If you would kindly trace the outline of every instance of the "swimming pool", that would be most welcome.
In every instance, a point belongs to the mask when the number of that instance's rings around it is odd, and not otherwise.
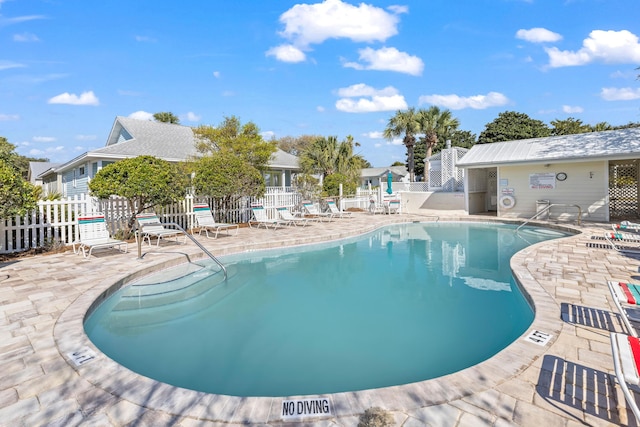
[[[223,283],[218,275],[196,267],[185,279],[184,272],[155,285],[149,278],[120,290],[88,316],[84,328],[91,339],[105,354],[136,372],[170,384],[211,393],[244,396],[283,396],[367,389],[409,383],[437,377],[472,366],[496,354],[524,332],[533,319],[533,313],[513,281],[508,263],[512,254],[529,244],[567,235],[553,230],[528,228],[516,235],[513,226],[475,223],[422,223],[390,226],[356,238],[325,244],[225,257],[231,277]]]

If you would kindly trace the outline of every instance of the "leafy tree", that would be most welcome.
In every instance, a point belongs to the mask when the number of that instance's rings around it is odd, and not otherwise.
[[[414,147],[414,169],[415,179],[419,179],[420,177],[424,176],[425,160],[427,158],[426,151],[426,143],[423,139],[419,139]],[[407,165],[407,163],[404,164]]]
[[[288,153],[296,156],[300,156],[302,152],[316,140],[322,137],[317,135],[303,135],[296,137],[286,136],[275,140],[277,144],[278,148]]]
[[[254,123],[250,122],[243,125],[237,117],[232,116],[230,117],[225,117],[224,121],[217,127],[207,126],[200,126],[194,129],[194,134],[197,138],[196,147],[202,154],[211,154],[219,151],[225,153],[230,152],[238,156],[242,157],[245,161],[261,171],[266,169],[273,153],[277,151],[276,141],[264,141],[259,129]]]
[[[25,180],[25,177],[18,166],[22,157],[15,152],[15,145],[9,143],[6,138],[0,136],[0,219],[5,219],[17,215],[23,215],[29,210],[35,208],[37,200],[37,188]]]
[[[415,108],[412,107],[405,111],[400,110],[396,112],[394,116],[390,118],[382,135],[389,140],[404,135],[403,142],[407,149],[408,167],[411,181],[414,181],[414,148],[416,141],[416,135],[421,132],[420,115],[416,112]]]
[[[9,218],[18,215],[23,215],[28,211],[36,207],[37,201],[36,192],[36,188],[31,184],[22,178],[19,171],[4,159],[0,158],[0,220]]]
[[[152,115],[157,122],[161,122],[173,124],[179,124],[179,118],[172,113],[170,112],[159,112]]]
[[[357,184],[351,179],[345,175],[338,173],[333,173],[326,178],[323,182],[323,196],[338,196],[340,193],[340,185],[342,185],[344,195],[345,194],[355,194],[356,192]]]
[[[470,148],[477,143],[476,135],[469,131],[465,131],[457,130],[450,135],[451,145],[453,146],[465,148]]]
[[[319,195],[320,189],[319,185],[319,180],[310,174],[306,173],[300,173],[295,176],[294,180],[297,190],[301,193],[303,200],[309,200],[316,199]]]
[[[396,161],[390,165],[391,167],[398,166],[404,166],[405,164],[405,163],[398,161]]]
[[[527,114],[508,111],[499,114],[497,118],[492,122],[485,125],[485,129],[481,132],[477,143],[488,143],[550,136],[552,130],[540,120],[531,119]]]
[[[265,182],[259,170],[240,157],[230,152],[219,152],[199,158],[194,164],[195,175],[192,182],[196,194],[229,201],[236,196],[243,196],[262,197],[265,192]]]
[[[591,132],[592,130],[591,126],[584,124],[581,120],[570,117],[564,120],[559,120],[557,119],[550,122],[553,127],[551,131],[551,135],[556,136],[564,135],[568,135]]]
[[[18,172],[23,179],[27,179],[29,170],[29,161],[40,161],[45,162],[49,159],[41,158],[35,158],[23,156],[15,152],[15,145],[9,143],[7,139],[3,137],[0,137],[0,158],[9,164],[18,171]]]
[[[188,179],[179,166],[155,157],[145,155],[118,161],[102,168],[89,183],[90,194],[101,199],[106,199],[113,195],[120,196],[126,198],[130,211],[134,213],[128,224],[128,231],[132,230],[135,222],[135,216],[148,208],[170,204],[180,200],[185,196],[185,190],[189,184]]]

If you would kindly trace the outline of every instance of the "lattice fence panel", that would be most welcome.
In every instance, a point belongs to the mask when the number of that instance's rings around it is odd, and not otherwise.
[[[638,166],[636,162],[615,163],[611,162],[609,166],[609,188],[610,218],[618,218],[639,217],[638,206]]]

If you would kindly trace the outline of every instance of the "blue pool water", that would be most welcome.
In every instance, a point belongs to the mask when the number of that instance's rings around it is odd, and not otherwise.
[[[284,396],[351,391],[417,382],[455,372],[490,358],[524,333],[533,320],[533,312],[512,278],[509,261],[514,253],[532,243],[567,235],[554,230],[525,228],[516,235],[511,225],[473,223],[415,223],[390,226],[356,238],[319,245],[253,253],[224,258],[230,276],[225,283],[221,274],[192,265],[165,271],[119,290],[89,315],[84,324],[88,336],[105,354],[135,372],[177,386],[212,393],[241,396]]]

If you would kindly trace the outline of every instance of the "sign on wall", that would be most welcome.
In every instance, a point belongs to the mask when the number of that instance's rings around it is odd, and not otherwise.
[[[555,189],[556,179],[554,173],[535,173],[529,175],[529,189]]]

